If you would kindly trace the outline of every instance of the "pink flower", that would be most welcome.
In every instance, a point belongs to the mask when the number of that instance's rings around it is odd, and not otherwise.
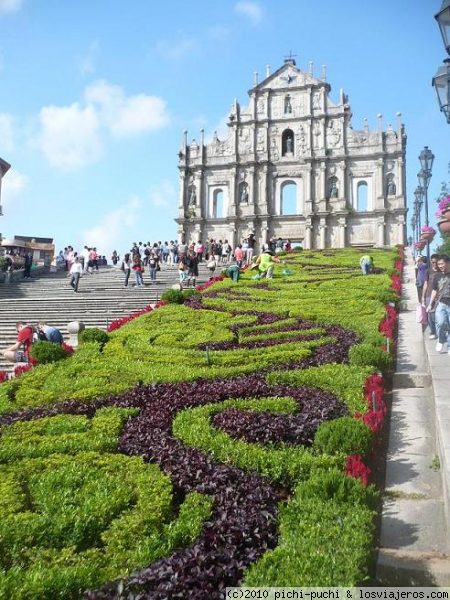
[[[448,195],[443,198],[442,198],[438,204],[438,209],[436,212],[436,217],[439,218],[443,215],[443,213],[450,209],[450,195]]]

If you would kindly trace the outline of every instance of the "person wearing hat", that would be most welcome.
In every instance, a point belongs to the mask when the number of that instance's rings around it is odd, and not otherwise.
[[[255,263],[258,267],[260,278],[264,278],[264,277],[268,279],[273,277],[274,263],[280,263],[281,261],[278,256],[273,256],[269,251],[265,251],[258,256]]]

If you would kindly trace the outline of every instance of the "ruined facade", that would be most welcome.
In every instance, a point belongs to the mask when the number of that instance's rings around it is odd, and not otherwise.
[[[384,247],[404,243],[406,224],[405,156],[406,136],[399,119],[395,129],[389,125],[386,131],[382,129],[380,115],[378,131],[370,131],[366,121],[363,131],[354,131],[351,125],[351,112],[346,95],[341,91],[338,104],[329,99],[331,88],[323,73],[320,79],[298,68],[291,57],[274,73],[249,90],[250,102],[244,110],[235,100],[229,113],[227,139],[222,141],[215,135],[210,143],[205,143],[203,130],[199,139],[188,144],[186,131],[179,155],[180,189],[177,224],[179,239],[187,242],[214,238],[229,241],[233,246],[253,232],[259,245],[274,237],[302,243],[304,248],[336,248],[350,246],[371,246]]]

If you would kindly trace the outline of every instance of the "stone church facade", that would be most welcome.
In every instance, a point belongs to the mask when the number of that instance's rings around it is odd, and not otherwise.
[[[205,143],[203,130],[200,140],[188,144],[186,131],[179,155],[180,189],[177,224],[179,239],[188,242],[213,238],[229,241],[233,247],[253,232],[259,246],[275,236],[301,243],[304,248],[324,249],[351,246],[386,247],[405,243],[406,223],[405,153],[406,149],[406,135],[400,119],[395,129],[389,125],[386,131],[382,130],[380,114],[378,131],[370,131],[366,121],[363,131],[355,131],[350,124],[352,115],[347,96],[341,91],[338,104],[329,99],[331,88],[325,77],[317,78],[297,67],[294,60],[290,58],[275,72],[267,75],[261,83],[256,82],[249,92],[250,103],[243,109],[237,101],[233,103],[228,120],[228,138],[222,141],[215,135],[211,142]]]

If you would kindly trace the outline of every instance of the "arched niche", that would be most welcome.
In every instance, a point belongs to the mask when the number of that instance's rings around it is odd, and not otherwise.
[[[290,128],[284,130],[282,134],[282,156],[293,156],[294,154],[295,142],[295,138],[294,133]]]

